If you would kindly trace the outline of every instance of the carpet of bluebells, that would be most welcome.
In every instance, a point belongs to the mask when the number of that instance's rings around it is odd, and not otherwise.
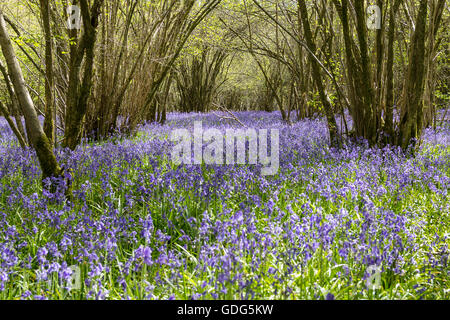
[[[369,148],[363,141],[348,143],[338,150],[328,147],[326,124],[320,120],[305,120],[289,125],[282,122],[279,113],[243,112],[236,115],[251,128],[275,128],[280,130],[280,168],[276,176],[262,176],[259,165],[174,165],[169,158],[173,145],[168,136],[174,128],[193,128],[194,120],[202,120],[204,128],[238,128],[240,123],[211,114],[170,114],[166,125],[147,124],[133,137],[117,136],[106,141],[93,143],[86,142],[75,151],[57,150],[57,157],[68,173],[65,179],[58,180],[62,191],[67,181],[71,181],[74,197],[68,201],[63,192],[51,193],[42,187],[41,174],[34,151],[20,149],[4,118],[0,118],[0,299],[450,299],[449,245],[450,241],[450,128],[444,127],[425,131],[420,148],[413,156],[393,147]],[[378,286],[370,286],[372,279],[379,280]],[[80,281],[76,286],[75,271]]]

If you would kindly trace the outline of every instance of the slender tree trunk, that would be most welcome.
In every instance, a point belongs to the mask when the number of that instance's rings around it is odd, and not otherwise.
[[[69,78],[69,86],[67,96],[67,111],[65,123],[65,133],[64,146],[74,150],[81,141],[83,122],[86,114],[89,96],[91,92],[94,58],[94,48],[96,40],[96,30],[103,0],[95,0],[90,13],[87,0],[81,0],[80,4],[83,21],[84,30],[79,43],[71,44],[71,52]],[[80,72],[84,57],[84,61],[83,78],[81,82],[80,78]],[[76,36],[76,32],[71,32],[71,36]]]
[[[362,1],[355,1],[356,21],[356,27],[359,46],[359,62],[361,69],[361,73],[357,75],[359,79],[359,84],[358,89],[362,102],[364,125],[363,135],[369,142],[372,145],[376,144],[377,130],[376,112],[375,97],[372,82],[372,75],[368,53],[368,40],[366,22],[365,8]]]
[[[393,72],[394,58],[394,41],[395,43],[396,14],[400,6],[401,2],[400,0],[396,0],[395,4],[391,5],[389,13],[389,20],[388,43],[388,49],[386,67],[386,85],[385,116],[384,131],[387,136],[385,141],[388,143],[393,144],[395,135],[394,130],[394,76]]]
[[[24,113],[27,128],[30,135],[29,139],[35,150],[40,163],[44,178],[61,175],[61,171],[58,165],[51,146],[47,137],[43,130],[38,118],[33,102],[27,88],[17,59],[11,42],[9,36],[3,16],[3,13],[0,9],[0,45],[8,67],[9,74],[15,90],[19,103],[21,106]]]
[[[45,102],[46,104],[44,126],[44,131],[48,138],[51,145],[54,146],[56,141],[56,110],[54,100],[53,59],[53,49],[50,22],[50,15],[49,0],[40,0],[41,17],[42,17],[45,41]]]
[[[445,7],[445,0],[434,0],[431,2],[430,19],[429,28],[427,34],[426,59],[426,64],[425,66],[426,70],[424,98],[424,127],[428,127],[432,124],[435,113],[436,112],[434,104],[434,94],[436,81],[435,72],[436,50],[438,46],[436,42],[436,37],[442,17],[443,11]]]
[[[6,68],[2,63],[0,60],[0,71],[3,75],[7,89],[8,92],[11,100],[11,111],[12,115],[15,119],[15,124],[17,128],[17,129],[23,138],[26,145],[28,145],[27,140],[27,136],[24,129],[21,116],[22,116],[22,112],[17,100],[17,97],[13,88],[12,85],[10,78],[7,72]]]
[[[384,45],[384,39],[383,35],[385,31],[385,24],[383,20],[381,23],[381,28],[376,30],[376,66],[375,81],[376,85],[375,90],[375,97],[374,106],[375,112],[374,117],[375,135],[377,135],[377,131],[382,128],[381,113],[384,108],[383,105],[383,68],[384,52],[385,54]],[[383,0],[377,0],[377,5],[383,13]]]
[[[16,125],[11,118],[9,113],[7,109],[0,100],[0,115],[4,114],[3,115],[8,123],[13,132],[17,138],[21,147],[24,149],[26,148],[26,143],[23,136],[22,135],[18,129]]]
[[[414,142],[414,139],[420,138],[422,128],[423,108],[423,100],[425,69],[425,57],[426,27],[428,4],[428,0],[421,0],[415,29],[411,43],[411,50],[409,60],[409,64],[404,86],[404,93],[402,109],[402,116],[400,124],[400,134],[398,143],[403,149],[407,149],[410,144]]]
[[[341,21],[343,30],[343,35],[345,46],[347,77],[347,84],[350,104],[349,109],[353,119],[353,129],[357,136],[364,136],[364,106],[361,100],[361,97],[358,91],[360,86],[357,75],[360,71],[359,66],[356,61],[353,50],[356,46],[352,38],[350,28],[348,14],[348,4],[347,0],[342,0],[342,4],[337,0],[333,0]]]
[[[323,80],[320,73],[320,67],[317,62],[314,58],[310,56],[310,60],[312,68],[312,75],[316,86],[318,90],[321,101],[325,110],[328,126],[330,138],[331,145],[336,146],[338,145],[338,136],[336,119],[335,119],[332,105],[324,86]],[[298,0],[298,4],[301,16],[306,42],[310,50],[316,55],[316,46],[313,40],[310,26],[308,18],[307,8],[304,0]]]

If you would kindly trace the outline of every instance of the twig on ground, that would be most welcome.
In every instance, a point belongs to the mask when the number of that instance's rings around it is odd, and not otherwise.
[[[243,123],[239,120],[239,118],[226,108],[222,106],[215,103],[212,104],[217,107],[223,111],[229,114],[231,116],[229,117],[223,116],[217,115],[217,114],[213,112],[215,115],[223,119],[227,119],[234,120],[244,127],[248,128],[248,126]]]

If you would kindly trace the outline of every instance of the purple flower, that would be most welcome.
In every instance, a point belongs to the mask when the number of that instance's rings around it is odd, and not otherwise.
[[[335,300],[335,296],[331,293],[328,293],[325,298],[325,300]]]

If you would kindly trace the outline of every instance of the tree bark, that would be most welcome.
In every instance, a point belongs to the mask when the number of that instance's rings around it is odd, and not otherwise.
[[[50,145],[54,146],[56,139],[56,111],[54,101],[53,59],[53,50],[51,34],[49,0],[40,0],[40,4],[41,16],[43,23],[45,42],[45,100],[46,106],[45,110],[44,131],[48,138]]]
[[[320,99],[324,107],[328,125],[330,140],[332,146],[337,146],[339,141],[339,137],[337,129],[337,125],[336,120],[334,116],[333,108],[327,93],[326,92],[320,72],[320,67],[315,59],[310,55],[310,60],[312,68],[312,74],[314,81],[319,93]],[[307,9],[306,4],[304,0],[298,0],[298,4],[304,31],[306,42],[310,50],[316,55],[316,46],[313,40],[310,26],[308,18]]]
[[[400,124],[400,132],[398,144],[405,150],[412,144],[414,145],[414,140],[420,138],[422,128],[423,108],[423,100],[425,69],[425,46],[426,38],[425,34],[428,8],[428,0],[421,0],[415,29],[411,43],[411,51],[409,59],[409,64],[404,86],[404,94],[402,106],[402,116]]]
[[[71,44],[70,57],[69,84],[66,101],[67,105],[65,124],[65,133],[64,146],[74,150],[81,141],[82,125],[86,114],[88,101],[91,92],[94,58],[94,48],[96,40],[96,30],[103,0],[95,0],[90,11],[87,0],[80,0],[80,6],[83,22],[84,30],[79,42]],[[84,57],[84,63],[83,78],[81,82],[80,78],[80,73]],[[76,36],[76,32],[71,32],[71,36]]]
[[[392,144],[395,142],[394,121],[394,75],[393,71],[394,59],[394,43],[395,41],[396,15],[400,6],[401,2],[400,0],[396,0],[394,4],[392,4],[389,10],[389,20],[388,43],[386,69],[386,85],[385,116],[384,131],[387,136],[385,142]]]
[[[11,111],[12,115],[15,119],[15,124],[17,128],[17,129],[23,138],[26,145],[28,146],[27,140],[27,136],[24,129],[21,116],[22,116],[22,112],[20,107],[18,104],[17,97],[13,88],[12,85],[10,78],[7,72],[6,68],[2,63],[0,60],[0,71],[3,75],[7,89],[8,92],[11,100]]]
[[[0,115],[3,114],[10,127],[17,138],[21,147],[24,149],[26,148],[26,143],[23,136],[22,135],[18,129],[16,125],[11,118],[9,113],[8,111],[1,101],[0,102]]]
[[[424,96],[424,127],[429,127],[432,123],[434,116],[436,112],[434,104],[434,98],[436,79],[435,71],[436,51],[439,45],[436,42],[436,37],[442,17],[445,6],[445,0],[434,0],[431,2],[430,21],[427,36],[426,57],[425,61],[426,65],[425,66],[426,70]]]
[[[33,102],[27,88],[17,59],[8,33],[2,11],[0,10],[0,45],[8,67],[9,74],[15,90],[19,103],[21,106],[24,113],[26,125],[29,133],[30,134],[29,139],[37,154],[43,174],[43,178],[61,175],[61,170],[58,165],[51,146],[47,137],[43,130],[38,118]]]

